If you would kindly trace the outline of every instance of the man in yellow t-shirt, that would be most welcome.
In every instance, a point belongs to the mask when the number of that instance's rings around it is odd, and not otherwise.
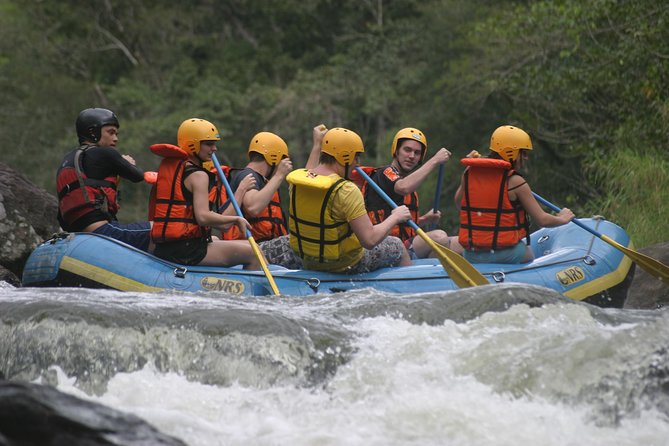
[[[375,226],[371,223],[364,205],[364,199],[358,187],[348,179],[349,172],[357,163],[358,154],[365,152],[362,141],[356,133],[344,128],[336,128],[326,131],[325,126],[317,126],[314,130],[314,146],[305,169],[299,169],[290,173],[286,179],[290,185],[289,243],[292,250],[281,250],[287,240],[282,237],[264,244],[263,251],[271,263],[278,263],[290,267],[296,267],[301,262],[304,268],[315,270],[353,274],[371,271],[384,267],[411,265],[411,260],[401,240],[387,235],[394,226],[410,219],[410,213],[406,206],[398,206],[387,219]]]

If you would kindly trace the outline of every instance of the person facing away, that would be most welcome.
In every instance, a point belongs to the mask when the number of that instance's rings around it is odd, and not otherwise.
[[[419,213],[419,200],[417,190],[433,169],[449,160],[452,152],[442,147],[434,156],[424,162],[427,155],[427,138],[419,129],[408,127],[397,132],[391,146],[392,164],[375,169],[369,177],[398,205],[404,204],[409,208],[414,222],[419,225],[436,225],[442,216],[439,210],[432,209],[422,216]],[[404,243],[412,258],[424,258],[436,255],[428,244],[420,237],[416,237],[416,231],[407,224],[400,224],[392,228],[391,235],[399,237]],[[376,224],[384,220],[391,213],[391,207],[373,188],[365,184],[362,189],[370,219]],[[440,229],[427,232],[428,236],[436,242],[458,253],[462,253],[462,248],[457,241],[457,236],[449,237],[445,231]]]
[[[375,270],[383,267],[411,265],[411,261],[401,240],[396,237],[387,237],[392,227],[409,219],[410,213],[407,207],[403,205],[395,209],[385,221],[375,225],[369,220],[361,191],[353,182],[348,179],[352,168],[356,167],[358,155],[364,152],[363,142],[357,134],[345,128],[334,128],[327,131],[323,125],[314,128],[314,147],[305,168],[292,171],[286,179],[289,184],[289,245],[295,255],[300,258],[305,269],[353,274]]]
[[[129,155],[121,155],[117,148],[119,128],[118,118],[112,111],[102,108],[89,108],[80,112],[76,121],[76,130],[79,142],[79,147],[65,155],[57,172],[56,183],[59,202],[57,218],[63,230],[70,232],[91,232],[107,236],[121,241],[145,251],[150,251],[150,233],[151,223],[148,221],[136,223],[122,224],[117,221],[116,216],[119,210],[118,190],[119,178],[124,178],[136,183],[145,179],[145,172],[136,165],[135,160]]]
[[[473,263],[522,263],[531,261],[534,257],[530,247],[530,239],[528,214],[539,227],[554,227],[569,223],[574,217],[573,211],[565,207],[556,215],[545,213],[533,195],[530,186],[518,172],[524,166],[533,147],[529,135],[523,130],[517,127],[506,125],[498,128],[492,134],[490,144],[490,154],[484,158],[475,151],[461,161],[466,167],[455,195],[455,202],[460,205],[460,221],[459,242],[464,248],[464,258]]]
[[[252,235],[257,242],[264,242],[287,234],[286,220],[281,205],[279,189],[284,179],[292,169],[292,163],[288,156],[288,147],[284,140],[274,133],[266,132],[260,132],[253,136],[250,142],[248,150],[249,162],[245,168],[233,173],[230,183],[231,190],[236,191],[244,178],[251,174],[255,180],[255,185],[246,192],[240,206],[244,215],[250,223]],[[233,226],[228,232],[224,233],[224,239],[239,239],[245,237]]]
[[[206,162],[211,161],[217,149],[215,142],[220,140],[219,132],[211,122],[196,117],[184,121],[180,126],[177,133],[178,146],[163,145],[164,152],[155,152],[164,156],[158,171],[153,208],[150,212],[155,221],[150,235],[156,246],[153,254],[166,260],[187,265],[208,265],[229,266],[243,264],[245,269],[260,269],[260,264],[248,242],[241,240],[229,240],[211,239],[211,227],[224,229],[233,224],[239,225],[243,232],[251,226],[243,217],[218,214],[216,204],[209,200],[216,188],[216,175],[202,165]]]

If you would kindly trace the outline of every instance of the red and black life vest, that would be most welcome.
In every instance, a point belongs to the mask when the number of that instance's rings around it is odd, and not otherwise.
[[[365,182],[362,187],[362,191],[365,201],[365,205],[371,221],[375,225],[385,220],[391,214],[392,209],[383,198],[380,196]],[[412,220],[417,223],[419,220],[419,207],[418,194],[414,191],[413,193],[407,194],[402,197],[402,202],[396,202],[397,206],[406,205],[410,212]],[[392,166],[387,166],[381,168],[373,169],[370,174],[366,171],[370,168],[363,168],[373,181],[382,184],[377,180],[380,175],[384,175],[392,181],[400,180],[400,176]],[[389,235],[398,237],[404,241],[411,239],[416,236],[416,231],[406,223],[402,223],[393,227],[390,232]],[[389,197],[400,197],[394,192],[385,190]]]
[[[245,217],[251,226],[251,232],[254,239],[258,242],[267,241],[287,234],[286,221],[281,205],[279,192],[276,191],[265,209],[255,217],[251,217],[245,214]],[[243,235],[236,224],[223,234],[224,239],[232,240],[245,238],[245,233]],[[259,185],[260,189],[264,185]]]
[[[149,212],[149,216],[154,222],[151,233],[152,240],[157,243],[197,238],[210,238],[210,228],[199,225],[194,216],[192,194],[185,186],[184,182],[189,175],[197,171],[202,171],[207,173],[209,177],[209,201],[211,210],[216,210],[220,201],[219,190],[215,185],[215,176],[210,172],[194,164],[188,160],[188,155],[178,146],[167,144],[157,144],[150,147],[152,152],[164,158],[159,166],[157,181],[151,195]]]
[[[511,165],[508,161],[486,158],[466,158],[461,160],[462,164],[468,166],[463,175],[463,195],[461,200],[459,241],[462,246],[470,250],[492,250],[513,247],[525,236],[529,245],[529,223],[524,210],[518,201],[512,202],[508,196],[508,182],[510,177],[519,174],[513,170]]]
[[[114,175],[101,179],[88,178],[83,170],[82,157],[89,148],[97,146],[82,146],[66,155],[58,171],[56,180],[59,202],[59,219],[64,230],[69,230],[72,225],[83,216],[94,211],[101,211],[108,220],[114,220],[120,207],[117,200],[117,193],[118,177]]]

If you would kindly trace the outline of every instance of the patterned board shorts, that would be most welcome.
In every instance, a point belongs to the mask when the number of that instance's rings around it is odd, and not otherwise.
[[[301,258],[291,249],[289,242],[289,236],[285,235],[257,244],[266,258],[268,263],[282,266],[289,269],[300,269],[303,267]]]
[[[376,270],[385,267],[390,267],[399,265],[404,247],[402,242],[398,237],[389,236],[372,249],[370,250],[365,249],[362,259],[356,264],[348,268],[344,273],[349,274],[357,274]],[[283,266],[290,269],[298,269],[302,268],[302,262],[300,258],[291,248],[289,242],[289,236],[287,235],[272,240],[260,243],[259,246],[269,263]]]

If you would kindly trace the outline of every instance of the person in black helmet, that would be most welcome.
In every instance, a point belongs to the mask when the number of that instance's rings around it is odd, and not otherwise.
[[[119,177],[136,183],[145,179],[145,172],[137,167],[134,159],[129,155],[121,155],[117,148],[119,124],[118,118],[112,111],[102,108],[89,108],[80,112],[75,124],[80,146],[65,156],[58,170],[56,180],[59,203],[58,220],[63,230],[70,232],[91,232],[117,239],[135,247],[146,251],[150,251],[150,222],[122,224],[117,221],[116,215],[119,210],[117,191]]]

